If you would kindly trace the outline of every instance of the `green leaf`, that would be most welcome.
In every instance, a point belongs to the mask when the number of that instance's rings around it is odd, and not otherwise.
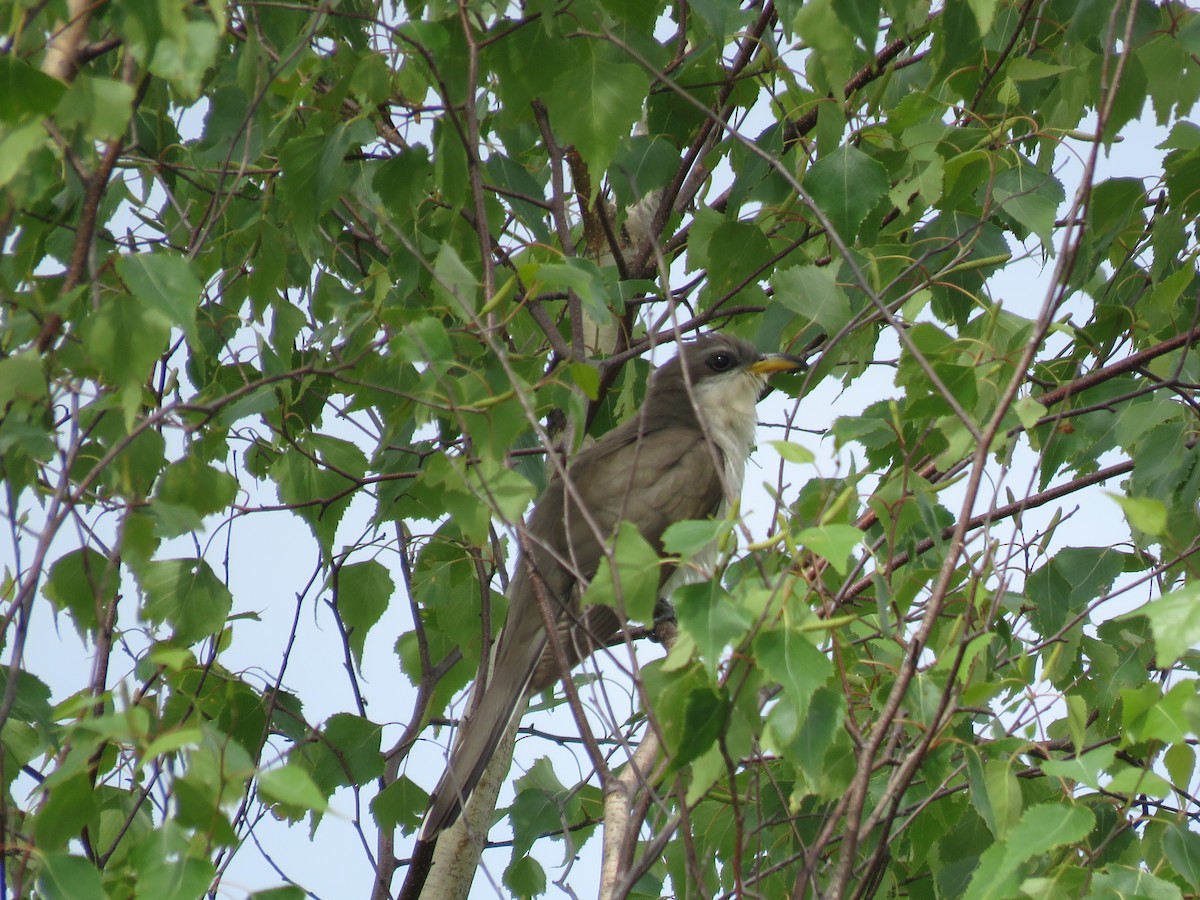
[[[430,459],[423,468],[415,486],[409,493],[415,497],[425,494],[432,495],[432,502],[423,504],[424,508],[419,508],[421,518],[435,518],[447,512],[458,531],[469,540],[479,543],[486,541],[492,511],[476,492],[469,488],[465,477],[463,460],[439,454]]]
[[[281,192],[291,211],[291,221],[297,233],[302,248],[310,247],[318,219],[344,192],[350,177],[350,169],[343,160],[350,143],[350,133],[346,124],[340,124],[324,133],[293,138],[280,149],[279,158],[282,171]]]
[[[42,859],[42,867],[37,879],[38,896],[51,900],[107,900],[108,896],[102,885],[100,871],[86,859],[61,852],[46,853]]]
[[[803,185],[818,206],[826,215],[839,236],[849,245],[853,243],[864,220],[886,195],[889,187],[887,174],[881,165],[861,151],[851,146],[844,146],[837,151],[818,160],[804,177]]]
[[[138,891],[162,900],[191,900],[204,895],[213,880],[216,871],[212,863],[207,859],[190,856],[178,857],[176,853],[161,852],[152,856],[148,853],[143,856],[144,864],[139,868]]]
[[[464,263],[452,245],[445,243],[440,247],[434,265],[435,283],[438,296],[453,314],[464,321],[470,321],[471,317],[479,308],[480,283],[477,277]]]
[[[142,610],[143,617],[154,623],[168,622],[174,628],[174,639],[183,644],[190,644],[216,633],[223,628],[232,606],[232,597],[228,589],[217,577],[205,559],[179,558],[153,561],[146,565],[139,580],[147,598]]]
[[[976,18],[981,36],[986,36],[991,29],[996,10],[997,0],[967,0],[972,12]]]
[[[822,96],[836,92],[839,97],[850,77],[856,57],[855,33],[843,23],[849,18],[843,9],[840,13],[835,11],[840,4],[830,0],[806,0],[794,15],[793,24],[798,35],[812,48],[813,59],[806,68],[816,90]],[[843,232],[843,236],[848,242],[853,237]],[[878,31],[877,23],[874,30]]]
[[[1153,771],[1133,766],[1123,766],[1116,769],[1111,778],[1105,786],[1105,790],[1115,794],[1144,795],[1164,800],[1173,795],[1173,790],[1166,780]]]
[[[790,441],[767,441],[767,445],[775,449],[782,459],[790,463],[803,465],[815,462],[815,454],[803,446]]]
[[[330,796],[337,787],[365,784],[384,774],[384,760],[380,751],[382,728],[362,717],[346,713],[339,713],[330,717],[314,741],[307,749],[313,781],[325,796]]]
[[[167,325],[181,329],[191,346],[200,347],[196,323],[197,311],[203,289],[188,260],[183,256],[166,252],[155,252],[120,257],[117,262],[118,273],[145,310],[158,312]]]
[[[93,549],[85,547],[71,552],[59,558],[53,565],[42,592],[60,610],[67,610],[81,636],[94,632],[98,627],[101,616],[116,596],[119,585],[119,571],[111,560]]]
[[[40,403],[48,399],[47,380],[38,354],[33,351],[25,351],[0,359],[0,414],[6,414],[14,403],[31,404]]]
[[[50,704],[51,690],[45,683],[29,672],[18,670],[15,674],[16,679],[15,698],[13,708],[14,716],[21,721],[40,726],[48,725],[53,720],[53,710]],[[6,693],[11,675],[8,666],[0,666],[0,689]]]
[[[395,584],[387,568],[375,559],[364,562],[344,565],[337,570],[337,611],[348,632],[348,642],[356,662],[361,667],[365,640],[371,628],[379,621],[386,610],[395,591]]]
[[[972,876],[968,889],[965,893],[964,900],[1002,900],[1016,895],[1019,882],[1016,870],[1006,865],[1004,843],[997,843],[990,845],[980,857],[979,864]]]
[[[991,186],[993,196],[1004,212],[1037,236],[1048,251],[1053,249],[1052,232],[1058,208],[1065,198],[1063,187],[1057,179],[1022,160],[1017,165],[1000,172]]]
[[[832,7],[838,18],[863,44],[869,50],[873,50],[879,35],[879,16],[880,10],[878,0],[832,0]]]
[[[159,534],[163,537],[172,537],[200,529],[204,517],[226,510],[234,501],[238,488],[237,480],[229,473],[205,463],[192,454],[182,460],[168,466],[161,475],[155,493],[152,509],[158,523]]]
[[[1200,835],[1176,823],[1166,825],[1163,835],[1163,847],[1167,857],[1175,871],[1194,889],[1200,888]]]
[[[994,829],[996,837],[1002,839],[1006,837],[1011,829],[1018,821],[1023,805],[1020,785],[1010,761],[1006,759],[988,759],[984,767],[984,778],[992,820],[988,825]]]
[[[538,896],[546,893],[547,881],[545,872],[541,865],[531,856],[523,854],[515,857],[503,873],[503,883],[512,892],[512,896],[524,898]]]
[[[68,841],[75,839],[96,814],[95,799],[91,784],[86,773],[82,772],[56,781],[48,790],[48,796],[33,822],[33,833],[38,847],[45,851],[55,850],[65,847]]]
[[[35,120],[11,129],[7,128],[0,131],[0,187],[6,186],[21,173],[29,158],[37,150],[50,138],[41,120]]]
[[[714,684],[706,670],[695,662],[677,670],[665,671],[661,661],[656,661],[643,669],[648,697],[652,698],[654,714],[659,724],[672,769],[676,771],[697,759],[709,750],[725,727],[730,711],[728,699]]]
[[[1146,88],[1153,105],[1157,124],[1162,127],[1170,123],[1173,109],[1185,110],[1191,108],[1200,90],[1200,73],[1193,64],[1189,54],[1175,35],[1163,34],[1138,48],[1137,57],[1147,75]]]
[[[729,712],[729,703],[721,692],[706,686],[696,688],[687,693],[684,701],[682,727],[677,734],[678,739],[672,745],[671,768],[676,771],[693,762],[709,751],[725,728]]]
[[[1153,600],[1138,609],[1117,618],[1119,621],[1142,615],[1149,619],[1157,651],[1157,663],[1160,668],[1169,668],[1189,649],[1200,643],[1200,584],[1189,584],[1180,589]]]
[[[832,266],[809,266],[793,266],[776,271],[772,277],[772,283],[776,291],[776,297],[786,306],[820,327],[826,335],[832,337],[851,321],[852,315],[848,297],[837,283],[836,274]]]
[[[708,27],[710,33],[713,37],[722,40],[748,20],[749,12],[741,10],[719,0],[701,0],[692,3],[692,9],[703,21]]]
[[[456,357],[444,324],[438,319],[431,316],[421,316],[408,323],[403,332],[397,335],[390,346],[391,352],[398,358],[410,364],[425,363],[439,371],[444,371],[447,367],[455,362]]]
[[[155,35],[159,38],[154,45],[149,68],[156,75],[170,82],[183,97],[192,98],[197,96],[203,84],[204,75],[213,62],[217,53],[219,32],[216,23],[207,18],[185,18],[177,5],[159,3],[158,7],[166,27]]]
[[[721,538],[732,531],[732,522],[719,519],[705,519],[701,520],[684,520],[673,524],[664,531],[661,539],[664,550],[685,560],[707,551]]]
[[[1069,67],[1053,64],[1026,56],[1020,56],[1011,59],[1005,69],[1007,77],[1015,82],[1031,81],[1054,77],[1068,71]]]
[[[710,257],[710,251],[716,231],[726,222],[725,217],[713,210],[702,208],[696,212],[691,226],[687,248],[686,271],[691,272],[707,268],[715,268]]]
[[[826,767],[826,758],[841,731],[846,713],[846,700],[840,692],[822,686],[813,692],[801,725],[794,739],[786,748],[786,755],[797,763],[823,797],[830,797],[826,789],[836,784],[836,780],[830,777]]]
[[[1018,867],[1027,860],[1057,847],[1082,841],[1090,832],[1094,824],[1093,814],[1084,806],[1048,802],[1027,809],[1005,839],[997,842],[982,857],[965,896],[969,900],[1008,897],[1016,886]]]
[[[519,164],[503,153],[494,150],[484,165],[492,181],[506,192],[505,200],[522,223],[530,229],[535,239],[548,246],[554,242],[542,207],[533,201],[546,195],[543,183],[524,166]],[[539,173],[544,177],[546,173]]]
[[[762,229],[751,223],[732,221],[722,221],[713,231],[706,248],[706,265],[708,269],[708,282],[705,287],[706,297],[718,298],[754,283],[771,256],[771,247]]]
[[[1020,102],[1020,92],[1015,82],[1010,79],[1006,78],[1001,81],[996,93],[997,99],[1006,109],[1014,107]]]
[[[737,602],[714,581],[683,585],[674,591],[671,598],[680,629],[692,638],[711,675],[714,679],[726,647],[739,643],[756,619],[751,612]]]
[[[615,560],[609,563],[602,560],[597,572],[584,594],[581,601],[584,606],[595,604],[610,606],[623,611],[628,618],[643,622],[651,622],[659,588],[662,562],[656,551],[641,535],[636,526],[628,522],[622,522],[612,547]]]
[[[1081,756],[1065,760],[1047,760],[1040,765],[1045,774],[1075,781],[1097,790],[1101,789],[1105,771],[1111,767],[1116,753],[1116,746],[1106,746],[1087,751]]]
[[[418,204],[426,197],[429,187],[429,180],[432,172],[428,149],[419,145],[406,148],[377,166],[372,179],[372,187],[397,222],[413,220]]]
[[[43,73],[12,53],[0,54],[0,120],[11,123],[19,122],[27,117],[42,119],[50,115],[67,87],[61,82]]]
[[[600,376],[596,367],[582,362],[568,364],[567,370],[572,380],[582,391],[589,400],[594,401],[599,398]]]
[[[1191,681],[1185,681],[1176,685],[1164,695],[1157,684],[1148,684],[1138,689],[1122,691],[1122,747],[1150,740],[1158,740],[1165,744],[1183,743],[1191,729],[1188,713],[1196,698],[1196,684]]]
[[[493,508],[505,522],[518,522],[535,495],[535,488],[524,476],[497,460],[486,460],[468,468],[466,483],[475,493],[485,498],[489,505]]]
[[[543,95],[553,127],[566,143],[574,145],[591,172],[591,195],[595,196],[601,184],[603,174],[615,156],[619,145],[641,116],[643,99],[649,90],[649,77],[641,67],[629,63],[608,61],[600,57],[601,42],[587,40],[575,66],[555,73],[546,86]]]
[[[1119,900],[1126,898],[1133,900],[1183,900],[1184,895],[1176,884],[1158,878],[1139,867],[1132,868],[1111,863],[1104,871],[1096,873],[1092,879],[1090,896],[1099,898]]]
[[[322,812],[327,808],[327,801],[315,784],[308,772],[296,765],[289,764],[260,774],[258,778],[258,793],[268,803],[277,803],[288,809],[289,817],[296,809],[305,812],[311,810]]]
[[[293,507],[293,512],[309,525],[323,552],[327,555],[331,552],[338,525],[352,499],[357,482],[351,480],[362,476],[366,468],[366,458],[359,448],[347,441],[322,435],[311,435],[306,448],[293,448],[284,453],[271,467],[270,474],[276,484],[281,501]]]
[[[1035,608],[1031,616],[1041,635],[1051,635],[1064,626],[1069,618],[1101,594],[1107,591],[1124,567],[1124,554],[1109,547],[1076,547],[1063,549],[1046,565],[1034,571],[1026,581],[1026,590]]]
[[[540,290],[573,291],[579,298],[585,312],[592,321],[601,325],[607,324],[612,317],[604,279],[595,264],[585,259],[569,258],[563,263],[538,266],[533,276]]]
[[[163,733],[153,739],[146,747],[142,754],[143,765],[147,762],[188,747],[199,746],[205,737],[200,727],[184,727]]]
[[[1189,783],[1193,772],[1195,768],[1196,756],[1194,749],[1186,743],[1180,742],[1169,746],[1164,754],[1163,762],[1173,784],[1177,786]]]
[[[286,885],[255,892],[247,896],[249,900],[307,900],[310,896],[309,892],[295,885]]]
[[[653,191],[667,186],[680,165],[680,152],[664,138],[645,135],[634,135],[618,152],[610,169],[609,177],[618,199],[618,208],[629,212],[629,208]]]
[[[1156,537],[1165,534],[1167,523],[1167,509],[1165,504],[1156,498],[1140,497],[1130,497],[1107,492],[1121,507],[1127,520],[1132,527],[1148,535]]]
[[[122,530],[120,547],[121,561],[139,577],[161,543],[161,539],[157,532],[157,523],[153,517],[144,513],[131,513],[126,519]]]
[[[848,570],[847,562],[854,550],[862,541],[863,533],[853,526],[841,524],[832,524],[803,529],[795,536],[795,540],[817,555],[827,560],[839,574],[845,575]]]
[[[515,856],[526,855],[539,834],[561,827],[565,812],[564,803],[570,803],[570,793],[560,780],[547,758],[541,756],[526,773],[516,780],[514,787],[516,792],[511,810],[514,833],[513,851]]]
[[[1022,397],[1013,404],[1013,409],[1022,425],[1027,430],[1032,429],[1040,419],[1046,415],[1047,409],[1031,397]]]
[[[792,628],[780,627],[761,632],[754,642],[754,658],[771,680],[780,684],[795,706],[798,713],[798,718],[802,718],[812,693],[826,681],[833,669],[829,660],[809,639],[806,635]]]
[[[423,815],[428,805],[429,795],[406,775],[402,775],[375,796],[370,805],[373,816],[381,829],[390,830],[400,826],[405,832],[414,832],[420,827]]]
[[[78,125],[83,127],[91,140],[116,140],[126,133],[132,113],[136,92],[134,86],[125,82],[83,73],[74,79],[58,105],[56,118],[59,128],[72,128]]]
[[[84,349],[95,366],[106,379],[132,399],[133,407],[141,401],[141,385],[150,379],[152,370],[165,350],[171,326],[159,312],[128,296],[118,295],[105,298],[98,311],[87,316],[81,327]],[[132,411],[126,400],[127,413]]]

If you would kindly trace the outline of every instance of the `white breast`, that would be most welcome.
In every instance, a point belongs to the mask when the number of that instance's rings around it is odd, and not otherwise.
[[[763,387],[763,377],[747,371],[736,371],[726,375],[705,379],[695,386],[697,406],[708,434],[721,450],[724,457],[726,500],[735,500],[741,496],[746,461],[754,443],[757,418],[756,404]]]
[[[724,459],[724,484],[726,496],[716,513],[722,519],[728,512],[730,503],[740,498],[747,460],[754,442],[757,419],[756,404],[763,387],[763,378],[747,371],[705,379],[695,386],[695,399],[707,433],[720,450]],[[714,542],[693,556],[689,564],[677,569],[663,586],[662,595],[668,597],[679,585],[711,577],[717,556],[718,545]]]

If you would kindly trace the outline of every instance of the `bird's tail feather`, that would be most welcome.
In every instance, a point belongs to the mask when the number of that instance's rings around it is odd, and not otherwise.
[[[492,665],[493,675],[470,716],[463,723],[444,772],[433,792],[431,802],[418,836],[419,841],[428,841],[453,824],[467,803],[512,719],[522,714],[526,694],[538,659],[545,645],[545,637],[539,642],[531,642],[515,649],[520,652],[512,654],[530,658],[530,663],[523,665]],[[524,678],[519,684],[514,676]]]

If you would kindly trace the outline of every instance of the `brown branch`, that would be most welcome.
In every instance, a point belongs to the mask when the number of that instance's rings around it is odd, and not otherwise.
[[[552,598],[534,564],[528,537],[523,530],[517,536],[542,618],[547,638],[547,643],[560,674],[560,679],[573,717],[593,765],[600,779],[602,787],[607,785],[612,776],[601,750],[587,722],[585,712],[571,675],[571,667],[559,631],[559,617],[554,606],[564,603],[565,599]]]
[[[101,201],[123,145],[124,134],[107,141],[97,169],[88,178],[73,245],[61,292],[67,294],[83,282],[92,248]],[[60,314],[52,312],[47,317],[35,342],[37,351],[44,354],[51,348],[61,332],[64,323]],[[143,76],[137,89],[132,105],[133,110],[137,110],[149,84],[149,79]],[[126,84],[134,81],[135,65],[133,56],[128,54],[125,61],[124,73]],[[72,9],[78,0],[71,0]]]
[[[741,43],[737,54],[727,71],[728,76],[711,108],[701,104],[707,115],[671,181],[664,189],[647,237],[630,267],[640,277],[647,277],[651,269],[647,267],[653,255],[653,242],[662,232],[673,210],[690,202],[703,179],[695,179],[695,188],[689,192],[683,191],[694,168],[702,160],[711,142],[720,131],[718,124],[726,118],[728,102],[738,77],[751,62],[766,30],[775,19],[774,3],[767,0],[754,24],[748,29]],[[608,39],[637,59],[631,48],[616,39],[614,35],[607,35]],[[649,73],[670,87],[669,79],[650,66]]]
[[[495,272],[482,177],[482,164],[479,156],[480,130],[475,98],[479,75],[479,46],[466,4],[459,3],[459,16],[468,51],[467,68],[467,94],[463,112],[465,123],[462,141],[467,158],[467,170],[479,241],[481,262],[483,270],[483,296],[485,302],[490,301],[495,294]],[[491,310],[488,314],[488,328],[494,328],[496,324],[496,312]]]
[[[538,100],[534,100],[531,105],[550,163],[549,167],[552,191],[550,202],[551,215],[563,253],[569,256],[576,255],[574,243],[571,237],[568,217],[566,211],[566,191],[563,175],[564,152],[559,146],[553,134],[545,106]]]
[[[436,688],[441,679],[462,657],[461,650],[457,648],[435,666],[432,662],[427,638],[413,587],[412,570],[409,558],[409,535],[407,527],[401,522],[396,522],[401,573],[417,640],[421,674],[412,713],[401,737],[385,754],[385,770],[379,781],[381,792],[397,780],[402,762],[418,738],[426,722],[426,716]],[[376,876],[372,891],[372,900],[388,900],[391,896],[391,884],[399,864],[395,854],[395,830],[379,827],[377,838],[377,859]]]
[[[1183,347],[1191,345],[1200,339],[1200,326],[1170,338],[1136,353],[1114,364],[1097,369],[1055,389],[1033,397],[1044,406],[1050,406],[1112,378],[1144,367],[1149,361]]]
[[[621,882],[621,873],[629,871],[639,829],[645,814],[646,804],[638,804],[638,811],[634,810],[634,799],[639,789],[649,795],[653,769],[659,756],[661,744],[658,732],[653,728],[647,728],[639,745],[620,774],[607,780],[602,786],[604,814],[602,862],[599,898],[606,900],[619,896],[617,889]],[[673,626],[658,629],[668,653],[678,634]]]
[[[848,100],[854,93],[882,76],[887,70],[887,66],[906,49],[921,42],[928,30],[928,25],[915,34],[894,40],[881,48],[872,63],[863,67],[848,80],[843,88],[843,99]],[[787,123],[784,130],[784,143],[785,149],[793,147],[803,137],[817,126],[819,102],[802,115]]]
[[[1008,59],[1018,41],[1035,5],[1035,0],[1026,0],[1022,6],[1019,20],[1009,40],[990,66],[986,70],[973,98],[967,108],[973,112],[977,110],[988,88],[1001,68]]]

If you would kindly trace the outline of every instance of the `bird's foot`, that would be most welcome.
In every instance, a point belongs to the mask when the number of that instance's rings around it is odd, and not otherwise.
[[[654,614],[653,629],[651,637],[654,641],[670,646],[674,641],[677,630],[677,622],[673,606],[667,598],[659,598],[656,603]]]

